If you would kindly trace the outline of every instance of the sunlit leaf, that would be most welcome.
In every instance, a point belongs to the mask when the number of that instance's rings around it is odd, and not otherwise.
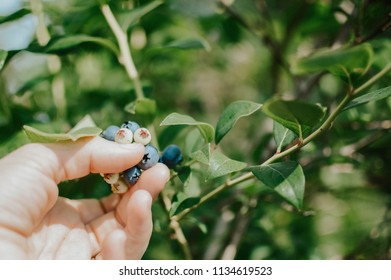
[[[216,126],[215,139],[217,145],[225,135],[233,128],[236,123],[241,117],[248,116],[260,109],[262,105],[251,101],[240,100],[232,103],[226,108],[220,116]]]
[[[207,173],[207,179],[211,179],[215,178],[235,172],[239,171],[245,168],[247,165],[246,163],[230,159],[219,151],[214,151],[210,158],[209,163],[209,165]]]
[[[201,149],[194,152],[190,154],[190,156],[192,159],[207,165],[209,164],[210,150],[210,145],[209,143],[206,145]]]
[[[185,125],[196,126],[200,131],[202,135],[207,142],[209,142],[213,141],[214,133],[214,128],[209,124],[204,122],[200,122],[195,120],[191,117],[190,116],[177,113],[173,113],[169,115],[161,122],[160,126],[175,125]]]
[[[388,87],[377,90],[363,94],[353,99],[344,109],[345,110],[346,110],[365,104],[369,102],[376,101],[387,98],[387,97],[391,96],[391,86],[389,87]]]
[[[352,82],[366,73],[373,61],[373,49],[369,43],[365,43],[354,47],[335,50],[319,51],[308,57],[300,59],[292,64],[292,72],[299,75],[317,72],[326,70],[350,83]]]
[[[320,107],[316,105],[307,103],[300,101],[286,101],[279,99],[271,99],[265,103],[262,109],[264,113],[274,120],[278,122],[295,133],[296,135],[301,136],[305,135],[310,132],[312,128],[319,124],[325,115],[325,111]]]
[[[75,141],[81,138],[86,137],[91,137],[96,136],[100,134],[102,130],[100,128],[96,127],[90,116],[86,116],[73,128],[67,133],[51,133],[42,131],[34,128],[30,126],[24,125],[23,128],[30,141],[34,142],[43,143],[50,143],[64,141]]]
[[[302,169],[300,165],[296,162],[292,161],[286,162],[273,163],[268,165],[262,166],[254,166],[250,168],[254,175],[263,183],[268,187],[272,189],[297,208],[301,209],[303,205],[304,192],[305,188],[305,177]]]

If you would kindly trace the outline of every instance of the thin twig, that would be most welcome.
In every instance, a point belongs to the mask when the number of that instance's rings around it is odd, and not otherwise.
[[[371,33],[362,39],[360,43],[362,43],[373,39],[386,31],[391,28],[391,13],[389,13],[388,16],[388,18],[381,24]]]
[[[114,34],[118,43],[120,49],[121,55],[119,59],[120,63],[124,65],[126,71],[130,79],[133,81],[135,89],[136,95],[139,98],[144,98],[144,96],[138,72],[136,68],[133,60],[128,42],[128,37],[126,33],[120,26],[118,22],[113,14],[111,9],[108,4],[104,4],[101,6],[101,10],[106,20]]]

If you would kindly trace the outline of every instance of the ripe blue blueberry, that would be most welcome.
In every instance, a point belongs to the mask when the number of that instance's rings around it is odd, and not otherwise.
[[[112,141],[114,141],[116,132],[120,129],[119,127],[114,125],[111,125],[106,128],[106,129],[101,132],[100,136],[107,140]]]
[[[139,167],[141,169],[145,170],[150,168],[156,164],[159,160],[159,154],[157,148],[150,144],[149,144],[145,146],[145,151],[144,156],[140,163],[136,166]]]
[[[124,122],[121,126],[121,128],[126,128],[132,131],[133,134],[138,128],[139,130],[140,126],[138,123],[131,121],[128,121]]]
[[[164,163],[167,167],[171,168],[175,168],[175,166],[181,162],[182,162],[183,158],[181,150],[177,145],[172,144],[172,145],[167,146],[163,152],[161,159],[162,163]]]
[[[133,167],[124,171],[123,172],[123,178],[126,184],[127,183],[128,185],[132,185],[136,184],[141,175],[141,169],[136,166]]]

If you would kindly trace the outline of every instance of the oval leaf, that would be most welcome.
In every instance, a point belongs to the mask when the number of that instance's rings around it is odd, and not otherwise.
[[[378,90],[366,93],[354,98],[344,109],[345,110],[346,110],[368,103],[368,102],[380,100],[388,97],[391,96],[391,86],[389,87],[383,88]]]
[[[215,151],[211,156],[209,163],[209,167],[207,173],[207,179],[211,179],[215,178],[235,172],[239,171],[245,168],[247,165],[246,163],[230,159],[219,151]]]
[[[201,122],[195,120],[191,117],[190,116],[177,113],[173,113],[169,115],[161,122],[160,126],[175,125],[187,125],[196,126],[200,131],[205,140],[209,143],[213,141],[214,133],[214,129],[211,125],[207,123]]]
[[[0,72],[3,67],[5,63],[8,53],[7,51],[3,50],[0,49]]]
[[[127,12],[123,21],[125,22],[122,25],[123,30],[128,30],[130,26],[134,24],[143,17],[162,4],[163,4],[163,1],[159,0],[157,0],[133,9],[129,12]]]
[[[273,163],[268,165],[262,166],[254,166],[250,168],[254,175],[263,183],[268,187],[272,189],[289,202],[297,208],[301,209],[303,205],[304,192],[305,188],[305,177],[302,169],[300,165],[296,162],[292,161],[287,162]]]
[[[117,55],[119,55],[119,51],[117,47],[113,42],[108,39],[99,37],[95,37],[87,35],[80,34],[78,35],[58,37],[51,39],[46,47],[42,47],[35,45],[28,49],[29,51],[36,52],[53,53],[58,54],[70,51],[72,49],[82,44],[87,43],[92,43],[100,45],[107,48],[112,51]]]
[[[299,101],[286,101],[278,99],[272,99],[266,102],[262,108],[263,112],[271,118],[284,126],[292,131],[300,137],[310,132],[313,127],[320,123],[323,118],[325,114],[323,109],[316,105],[303,102]]]
[[[274,121],[273,126],[273,134],[277,147],[277,152],[279,153],[285,147],[291,143],[296,137],[296,135],[290,130],[279,123]]]
[[[173,216],[181,212],[186,209],[191,207],[199,203],[200,199],[200,197],[190,197],[186,194],[182,192],[180,192],[175,195],[172,202],[172,206],[170,210],[170,216]]]
[[[7,16],[0,16],[0,24],[18,19],[26,15],[31,13],[31,11],[27,9],[21,9],[12,14]]]
[[[248,116],[260,109],[262,105],[251,101],[240,100],[232,103],[224,110],[219,119],[216,126],[215,139],[217,145],[225,135],[233,128],[236,123],[241,117]]]
[[[350,83],[352,82],[366,73],[372,63],[373,57],[373,49],[369,43],[365,43],[354,47],[346,49],[343,49],[322,51],[308,57],[299,60],[292,64],[292,72],[295,74],[304,74],[322,71],[326,70]]]
[[[207,144],[201,149],[194,152],[190,154],[190,156],[192,159],[207,165],[209,164],[210,150],[210,144]]]
[[[156,101],[152,99],[146,98],[139,98],[125,106],[125,111],[135,115],[135,120],[141,122],[145,125],[150,124],[154,119],[156,117],[157,109]]]
[[[86,116],[73,128],[67,133],[52,133],[44,132],[29,126],[25,125],[23,127],[24,130],[29,139],[33,142],[40,143],[51,143],[63,141],[75,141],[81,138],[86,137],[91,137],[96,136],[100,134],[102,130],[100,128],[96,127],[92,120],[90,116]]]
[[[208,51],[209,51],[211,47],[210,46],[209,44],[205,39],[201,38],[191,38],[187,39],[183,39],[175,41],[172,42],[162,47],[164,48],[168,48],[185,50],[192,49],[204,49]]]

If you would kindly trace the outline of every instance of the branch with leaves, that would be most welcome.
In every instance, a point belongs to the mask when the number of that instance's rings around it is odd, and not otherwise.
[[[326,110],[316,105],[298,101],[288,101],[274,98],[262,105],[247,101],[238,101],[229,105],[221,115],[216,127],[216,133],[211,125],[195,121],[190,117],[174,113],[166,118],[160,125],[195,125],[204,137],[205,141],[209,141],[207,147],[193,153],[190,157],[208,166],[208,174],[217,177],[237,172],[244,169],[247,165],[228,158],[217,151],[210,151],[210,143],[214,132],[214,139],[216,146],[226,134],[232,129],[239,118],[249,115],[262,108],[264,113],[275,121],[274,128],[274,134],[277,148],[275,154],[260,165],[250,167],[251,172],[245,173],[233,179],[228,179],[222,184],[198,198],[191,197],[182,200],[178,207],[181,211],[175,211],[171,219],[179,222],[188,214],[225,190],[248,180],[259,179],[263,184],[272,189],[297,208],[301,210],[303,203],[305,182],[304,173],[299,163],[295,161],[280,161],[303,147],[325,132],[329,130],[338,115],[347,110],[364,104],[391,96],[391,87],[365,92],[371,86],[391,70],[391,62],[379,72],[357,88],[353,88],[352,83],[366,72],[371,63],[372,55],[372,48],[368,45],[362,45],[348,50],[339,50],[307,58],[298,62],[297,66],[304,72],[327,70],[334,73],[348,83],[348,89],[344,97],[330,114],[325,118]],[[364,58],[361,65],[356,64],[357,60],[351,59],[357,55]],[[282,151],[282,149],[292,143],[297,138],[297,143]],[[357,67],[364,70],[358,75],[354,72]],[[337,61],[345,63],[336,66],[330,62]]]

